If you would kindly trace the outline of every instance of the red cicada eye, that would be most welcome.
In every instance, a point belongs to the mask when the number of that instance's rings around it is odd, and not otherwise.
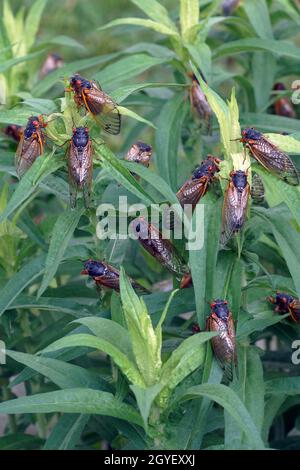
[[[32,122],[33,124],[36,128],[39,127],[39,122],[35,120],[35,121]]]
[[[229,302],[225,300],[224,303],[225,304],[227,305],[228,303]]]
[[[210,307],[213,308],[216,306],[216,303],[214,302],[210,304]]]
[[[85,132],[88,132],[89,130],[86,126],[85,128]]]
[[[74,128],[72,130],[73,134],[76,133],[76,127],[72,127]]]
[[[209,166],[208,169],[208,171],[212,171],[213,167],[211,166]]]
[[[76,86],[80,86],[81,84],[81,80],[77,79],[76,82]]]

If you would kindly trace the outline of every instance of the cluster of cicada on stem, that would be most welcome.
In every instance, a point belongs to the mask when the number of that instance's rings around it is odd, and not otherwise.
[[[255,174],[250,188],[247,171],[239,169],[231,172],[224,197],[222,216],[221,246],[225,246],[234,235],[242,230],[245,223],[250,195],[258,202],[264,199],[262,180]],[[119,133],[121,128],[121,117],[116,103],[103,91],[98,83],[75,74],[70,80],[66,91],[72,93],[76,106],[90,114],[105,132],[115,135]],[[93,146],[88,127],[73,127],[73,133],[68,142],[68,168],[71,206],[76,207],[77,192],[82,191],[85,206],[89,208],[93,166]],[[163,238],[159,229],[141,217],[134,219],[134,230],[141,245],[166,268],[178,278],[181,289],[192,285],[192,277],[188,266],[171,242]],[[299,174],[290,157],[271,142],[260,132],[252,128],[246,128],[239,139],[243,144],[245,149],[258,163],[290,185],[299,185]],[[226,300],[218,299],[211,303],[211,312],[207,320],[207,330],[220,333],[211,340],[215,355],[228,373],[228,377],[232,376],[233,366],[236,362],[235,329],[233,319]],[[39,156],[43,154],[46,139],[45,130],[47,123],[43,116],[30,117],[24,129],[14,125],[9,126],[5,132],[19,141],[16,156],[16,174],[21,178]],[[187,203],[194,209],[216,179],[222,162],[220,158],[208,154],[199,166],[193,171],[190,177],[179,189],[176,195],[183,208]],[[95,281],[96,285],[118,291],[120,274],[116,268],[103,261],[91,260],[85,262],[82,274],[87,275]],[[209,133],[212,110],[197,79],[193,74],[188,74],[191,79],[190,92],[190,103],[195,115],[205,124]],[[289,313],[294,321],[300,322],[300,302],[287,294],[277,293],[275,297],[270,297],[270,301],[276,305],[276,311],[280,313]],[[125,158],[148,167],[152,154],[152,146],[139,141],[132,145]],[[289,100],[281,97],[275,104],[276,114],[287,115],[290,105]],[[132,287],[142,294],[150,293],[143,286],[131,279]],[[275,90],[280,90],[280,84],[275,84]]]

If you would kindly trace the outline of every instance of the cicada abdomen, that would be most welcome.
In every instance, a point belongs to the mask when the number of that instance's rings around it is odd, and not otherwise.
[[[73,128],[73,135],[71,139],[69,148],[68,165],[70,196],[70,202],[72,208],[76,207],[77,194],[78,190],[83,192],[84,204],[86,208],[89,206],[91,185],[93,170],[93,160],[91,140],[89,136],[88,128],[81,127]]]
[[[214,178],[216,172],[220,171],[219,165],[221,160],[215,157],[208,155],[206,159],[193,171],[192,175],[183,185],[176,194],[177,197],[182,207],[186,204],[191,204],[193,209],[199,201],[207,192]]]
[[[300,181],[299,178],[299,173],[290,157],[268,140],[264,135],[252,128],[248,128],[242,131],[242,136],[241,141],[247,149],[248,148],[253,157],[263,166],[272,173],[292,185],[298,185]]]
[[[152,155],[152,146],[148,144],[141,141],[138,141],[132,145],[128,151],[125,160],[131,162],[138,163],[146,167],[149,167],[150,162]]]
[[[262,179],[259,175],[255,173],[252,177],[251,192],[251,196],[254,203],[258,205],[263,203],[265,198],[265,194],[264,185]]]
[[[93,279],[97,285],[107,288],[112,289],[118,292],[120,291],[120,272],[115,268],[107,263],[103,261],[99,261],[91,259],[84,262],[84,270],[80,271],[82,275],[87,275]],[[131,284],[133,288],[141,293],[148,293],[148,290],[146,289],[138,283],[131,279],[130,280]]]
[[[9,137],[10,137],[17,142],[19,142],[22,136],[22,134],[24,130],[23,126],[18,125],[14,124],[10,124],[4,129],[4,133]]]
[[[230,172],[230,179],[225,194],[222,213],[222,223],[221,244],[224,246],[234,234],[240,231],[243,227],[246,219],[250,188],[247,178],[247,172],[240,170]]]
[[[171,242],[167,239],[163,239],[160,231],[153,225],[148,223],[144,217],[138,217],[130,224],[138,240],[147,252],[149,252],[153,257],[157,259],[159,263],[165,267],[174,274],[180,277],[184,276],[185,280],[184,283],[188,283],[187,275],[189,275],[189,271],[188,267]]]
[[[219,334],[211,339],[211,342],[214,354],[221,366],[225,369],[225,373],[228,379],[232,379],[232,372],[233,366],[237,364],[237,358],[236,343],[234,321],[231,313],[229,310],[227,301],[218,299],[211,303],[211,313],[207,319],[206,330],[213,332],[218,332]]]
[[[237,7],[240,1],[241,0],[223,0],[222,5],[222,11],[224,16],[228,16],[232,14],[233,12]]]
[[[16,151],[15,160],[16,171],[19,178],[21,178],[24,174],[32,165],[35,161],[37,157],[43,154],[45,141],[45,135],[43,130],[47,125],[44,121],[42,116],[35,116],[29,118],[25,129],[21,132],[21,136],[18,147]]]
[[[300,303],[299,299],[293,297],[292,295],[284,293],[276,292],[276,294],[273,298],[271,295],[268,299],[271,303],[275,305],[275,311],[282,315],[289,313],[294,322],[300,323]]]
[[[279,115],[280,116],[291,118],[296,118],[296,114],[295,110],[291,101],[288,97],[281,97],[275,101],[274,106],[275,114]],[[273,89],[276,91],[285,91],[286,87],[281,83],[279,82],[274,85]]]
[[[43,78],[50,73],[60,68],[64,65],[64,63],[62,59],[58,54],[54,53],[49,53],[44,62],[41,68],[39,73],[39,77],[42,79]]]
[[[201,125],[204,121],[206,127],[206,131],[209,133],[211,128],[212,110],[204,93],[201,87],[199,82],[194,74],[189,74],[192,80],[192,83],[190,87],[190,92],[189,90],[191,108],[194,113],[199,120],[200,120]]]
[[[76,74],[70,78],[70,87],[67,91],[74,91],[74,100],[78,107],[84,107],[95,119],[106,132],[114,135],[119,134],[121,126],[121,117],[117,105],[110,96],[103,92],[99,84],[94,81],[87,80],[78,74]]]

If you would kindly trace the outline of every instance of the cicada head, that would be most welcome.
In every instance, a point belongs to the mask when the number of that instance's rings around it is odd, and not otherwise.
[[[80,92],[84,89],[90,89],[92,86],[90,81],[82,77],[78,74],[74,74],[70,79],[70,87],[74,90],[75,94],[76,92]]]
[[[262,135],[259,131],[257,131],[253,128],[248,128],[242,131],[242,135],[241,142],[247,142],[253,140],[261,140],[259,139],[263,136]]]
[[[200,165],[200,166],[195,169],[192,175],[193,180],[194,179],[199,179],[204,176],[212,178],[213,177],[215,173],[220,171],[219,162],[220,164],[221,160],[217,158],[210,155],[208,155],[206,160],[203,161]]]
[[[125,160],[143,164],[144,166],[148,167],[149,165],[152,154],[152,146],[141,141],[138,141],[132,145],[126,155]]]
[[[231,173],[232,183],[233,181],[234,186],[239,192],[243,192],[247,185],[247,174],[246,172],[241,170],[238,170]]]
[[[218,318],[224,321],[227,321],[230,311],[229,313],[228,302],[225,300],[217,299],[210,304],[211,309],[211,313],[212,313],[216,314]]]
[[[76,127],[78,128],[73,128],[73,132],[72,141],[76,148],[85,148],[89,141],[89,132],[88,128],[84,127]]]
[[[294,300],[294,299],[291,295],[284,293],[276,292],[276,293],[275,297],[269,297],[269,301],[272,303],[276,305],[276,306],[275,310],[279,313],[280,313],[284,314],[289,313],[290,306]]]
[[[81,271],[81,274],[85,275],[89,275],[90,277],[94,277],[103,276],[106,272],[106,265],[102,262],[91,259],[87,260],[84,264],[84,270]]]

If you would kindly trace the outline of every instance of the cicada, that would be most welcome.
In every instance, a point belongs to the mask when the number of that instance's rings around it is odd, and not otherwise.
[[[70,202],[72,208],[76,207],[77,192],[79,190],[83,192],[84,203],[85,207],[89,206],[91,182],[92,182],[93,166],[92,146],[88,128],[84,127],[75,127],[73,130],[73,134],[70,142],[68,160],[69,186],[70,190]]]
[[[264,201],[265,193],[263,181],[259,175],[255,173],[255,174],[252,175],[251,196],[255,204],[262,204]]]
[[[146,167],[148,167],[150,163],[150,161],[152,154],[152,149],[151,145],[145,143],[140,141],[138,141],[132,145],[128,151],[126,156],[125,159],[126,161],[133,162],[141,164]]]
[[[222,5],[222,10],[224,15],[227,16],[231,15],[234,10],[238,5],[240,1],[241,0],[223,0]]]
[[[39,73],[39,77],[42,79],[43,78],[50,73],[57,69],[63,67],[64,63],[62,59],[58,54],[54,53],[49,53],[44,62],[41,68]]]
[[[74,100],[78,107],[83,107],[90,113],[106,132],[114,135],[119,134],[121,126],[121,117],[116,104],[101,88],[99,84],[94,81],[87,80],[78,74],[76,74],[70,78],[70,87],[66,91],[74,91]]]
[[[206,159],[193,171],[192,175],[183,185],[179,190],[176,195],[182,207],[186,204],[192,204],[193,209],[199,201],[206,193],[214,178],[216,172],[220,172],[219,162],[220,164],[221,160],[215,157],[208,155]]]
[[[82,275],[87,275],[91,277],[95,281],[96,285],[101,286],[112,289],[118,292],[120,291],[120,272],[115,268],[104,261],[100,261],[89,259],[84,264],[84,268],[81,272]],[[147,289],[146,289],[138,283],[131,279],[130,280],[131,284],[133,288],[141,293],[148,293]]]
[[[286,97],[282,97],[278,99],[277,99],[274,104],[275,113],[280,116],[291,118],[296,118],[296,113],[294,109],[293,105],[290,99]],[[278,82],[274,85],[273,89],[276,91],[282,91],[286,90],[286,88],[283,84]]]
[[[275,310],[277,312],[280,314],[285,314],[289,313],[294,322],[300,323],[300,300],[295,298],[289,294],[277,292],[275,297],[270,296],[268,299],[271,303],[276,305]]]
[[[230,172],[230,179],[225,194],[222,213],[222,225],[221,244],[224,246],[234,234],[241,230],[244,224],[246,219],[250,188],[247,178],[247,172],[240,170]]]
[[[206,328],[208,331],[220,333],[219,335],[212,338],[211,341],[214,354],[221,365],[225,370],[226,375],[230,380],[232,377],[232,367],[237,364],[237,356],[236,347],[235,330],[233,318],[228,306],[228,301],[217,299],[211,303],[211,313],[207,319]]]
[[[289,156],[283,152],[266,138],[263,134],[253,128],[248,128],[242,131],[242,137],[240,140],[258,162],[268,170],[276,175],[291,185],[299,185],[299,173]]]
[[[189,75],[192,80],[192,84],[191,84],[189,93],[190,97],[190,101],[191,107],[195,115],[200,119],[201,123],[204,121],[206,125],[207,132],[210,132],[212,114],[212,110],[202,89],[199,82],[194,74],[190,73]]]
[[[15,160],[15,164],[18,177],[21,178],[24,174],[32,165],[38,156],[42,155],[44,150],[45,140],[45,135],[43,130],[46,126],[48,124],[44,122],[42,114],[39,116],[34,116],[29,118],[27,124],[25,128],[22,132],[18,147],[16,153]]]
[[[188,276],[190,276],[189,270],[186,264],[173,245],[168,239],[163,239],[160,231],[153,225],[148,223],[144,217],[138,217],[130,224],[143,248],[159,261],[159,263],[168,269],[169,271],[178,276],[183,276],[183,280],[184,284],[188,284]]]
[[[22,126],[14,124],[10,124],[4,129],[4,133],[8,136],[15,140],[17,142],[19,142],[22,136],[22,131],[23,133],[24,129]]]

